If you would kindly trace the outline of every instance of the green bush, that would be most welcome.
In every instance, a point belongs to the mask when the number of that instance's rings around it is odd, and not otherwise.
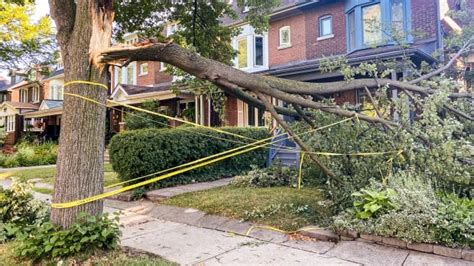
[[[58,145],[52,142],[47,142],[40,144],[35,144],[28,142],[21,142],[15,146],[17,151],[13,154],[9,155],[2,154],[0,157],[0,166],[7,167],[5,168],[24,166],[31,166],[42,165],[55,164],[57,159]]]
[[[440,240],[440,241],[449,245],[456,245],[456,243],[466,243],[470,248],[474,248],[474,200],[465,198],[459,198],[454,195],[450,194],[441,197],[441,202],[437,212],[437,218],[435,226],[435,230],[436,238]]]
[[[373,234],[386,237],[394,237],[408,242],[425,243],[437,243],[453,247],[474,247],[474,237],[473,215],[474,201],[469,199],[461,199],[454,195],[440,197],[435,192],[432,185],[424,178],[417,177],[413,172],[404,171],[391,176],[387,185],[374,181],[366,190],[377,191],[384,189],[393,189],[396,193],[389,193],[389,200],[393,207],[378,215],[367,218],[357,216],[357,209],[349,209],[334,217],[333,227],[337,230],[353,230],[366,234]]]
[[[38,221],[44,220],[48,214],[48,210],[45,204],[34,199],[31,193],[31,186],[26,183],[19,183],[15,179],[10,189],[4,189],[0,187],[0,242],[8,240],[14,237],[16,233],[22,231],[25,227]]]
[[[172,129],[149,129],[129,131],[118,134],[112,138],[109,147],[110,158],[114,170],[123,181],[150,174],[228,150],[243,145],[242,142],[250,143],[251,141],[216,132],[207,128],[181,127]],[[266,159],[267,149],[263,148],[248,152],[189,172],[160,181],[153,186],[162,187],[201,181],[215,180],[223,176],[237,175],[250,169],[251,164],[263,168]],[[268,131],[262,128],[230,128],[222,128],[229,132],[252,138],[257,140],[269,137]]]
[[[33,224],[29,228],[30,233],[22,234],[17,234],[18,244],[14,249],[17,257],[35,260],[52,257],[53,258],[62,257],[66,257],[89,251],[93,251],[97,249],[108,250],[116,248],[119,242],[120,232],[118,224],[118,216],[110,220],[107,215],[96,216],[92,216],[82,213],[77,216],[76,223],[67,229],[61,229],[55,226],[50,221]]]

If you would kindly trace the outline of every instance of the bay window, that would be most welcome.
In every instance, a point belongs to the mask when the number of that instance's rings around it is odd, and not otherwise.
[[[238,49],[238,53],[237,64],[238,68],[245,68],[248,66],[247,63],[247,53],[248,49],[247,44],[247,40],[246,38],[244,39],[239,39],[237,42]]]
[[[245,25],[241,27],[241,34],[235,37],[232,41],[232,46],[234,50],[236,50],[237,54],[233,61],[235,67],[243,70],[249,72],[260,71],[268,68],[268,37],[267,33],[257,34],[254,30],[250,25]]]
[[[362,8],[363,32],[363,42],[364,46],[370,46],[380,44],[382,41],[382,28],[381,17],[381,8],[380,4],[373,4],[375,5],[366,6]]]
[[[410,0],[347,0],[346,7],[346,18],[347,46],[349,52],[359,49],[369,48],[373,46],[392,44],[396,44],[401,41],[412,42],[412,37],[409,33],[411,27],[410,16]]]

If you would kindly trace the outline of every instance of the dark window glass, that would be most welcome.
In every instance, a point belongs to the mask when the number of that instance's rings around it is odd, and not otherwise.
[[[263,66],[263,37],[255,37],[255,65],[258,66]]]

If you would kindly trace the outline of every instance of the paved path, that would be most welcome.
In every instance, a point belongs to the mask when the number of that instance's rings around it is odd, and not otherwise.
[[[30,170],[46,168],[53,168],[57,166],[55,165],[42,165],[38,166],[34,166],[24,167],[6,168],[0,168],[0,173],[5,172],[11,172],[25,170]]]
[[[189,192],[201,191],[224,186],[228,185],[232,180],[234,178],[225,178],[214,181],[196,183],[173,187],[159,189],[150,191],[146,193],[147,199],[157,202],[165,200],[165,199]]]
[[[121,246],[137,249],[158,255],[168,260],[187,265],[197,264],[202,265],[302,265],[454,265],[474,265],[466,261],[454,259],[358,241],[342,241],[336,244],[322,241],[296,240],[289,239],[287,235],[276,232],[256,229],[246,235],[252,224],[228,218],[210,215],[194,209],[180,208],[157,204],[149,201],[127,202],[106,199],[104,211],[110,213],[121,211],[120,218],[122,233]],[[39,197],[43,200],[49,200],[50,196],[35,192],[35,197]],[[10,184],[7,180],[0,180],[0,185],[6,186]]]

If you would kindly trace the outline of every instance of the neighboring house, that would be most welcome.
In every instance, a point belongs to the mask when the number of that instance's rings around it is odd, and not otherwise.
[[[15,144],[27,132],[33,133],[43,140],[57,140],[59,136],[59,129],[62,111],[62,107],[64,76],[63,70],[58,70],[54,72],[45,79],[42,74],[33,71],[29,74],[16,70],[12,70],[9,74],[11,78],[12,84],[5,88],[1,89],[4,99],[0,105],[0,126],[4,128],[7,133],[5,145],[10,146]]]
[[[462,33],[464,27],[463,22],[451,17],[448,12],[452,11],[456,12],[461,10],[461,6],[459,0],[441,0],[441,23],[443,32],[447,38],[450,34],[454,32]],[[460,82],[462,82],[466,91],[471,91],[474,83],[474,53],[471,53],[466,56],[458,60],[456,66],[458,68],[464,69],[463,78]],[[470,9],[472,14],[474,14],[474,0],[466,0],[466,7]]]
[[[62,111],[63,113],[64,77],[64,69],[58,69],[53,72],[43,80],[44,84],[41,91],[43,96],[41,103],[36,111],[26,113],[23,115],[24,119],[24,126],[23,130],[26,131],[34,132],[43,140],[52,140],[54,141],[59,139]]]
[[[0,103],[2,103],[9,100],[10,94],[8,90],[9,84],[10,86],[10,81],[4,77],[2,76],[0,76]]]
[[[351,66],[369,61],[376,60],[400,59],[406,55],[418,65],[422,60],[432,64],[438,60],[432,56],[433,52],[442,47],[442,40],[438,18],[439,11],[438,0],[342,0],[322,1],[299,1],[295,6],[291,6],[272,17],[269,30],[269,50],[270,66],[267,74],[279,77],[309,82],[322,82],[343,80],[340,72],[324,73],[319,70],[322,57],[345,56]],[[337,103],[360,103],[364,96],[364,92],[347,92],[327,96],[334,97]],[[398,78],[411,73],[394,73],[392,78]],[[403,50],[398,44],[400,41],[410,46]],[[393,38],[393,31],[401,38]]]
[[[124,122],[125,112],[130,111],[129,109],[119,104],[126,104],[136,106],[140,106],[143,102],[151,100],[157,100],[160,104],[160,112],[173,116],[181,116],[182,112],[188,109],[194,109],[195,105],[195,98],[193,94],[182,92],[178,93],[171,88],[173,78],[169,74],[165,72],[166,65],[162,63],[153,61],[145,62],[131,62],[127,67],[120,68],[115,66],[111,72],[111,79],[112,89],[110,99],[116,102],[111,104],[110,123],[112,131],[117,132],[121,131],[125,125]],[[130,34],[125,37],[125,44],[129,45],[138,41],[138,36],[135,34]],[[176,30],[176,24],[169,24],[166,28],[166,35],[169,36]],[[170,126],[175,126],[176,122],[170,121]],[[196,120],[195,116],[192,120]]]

